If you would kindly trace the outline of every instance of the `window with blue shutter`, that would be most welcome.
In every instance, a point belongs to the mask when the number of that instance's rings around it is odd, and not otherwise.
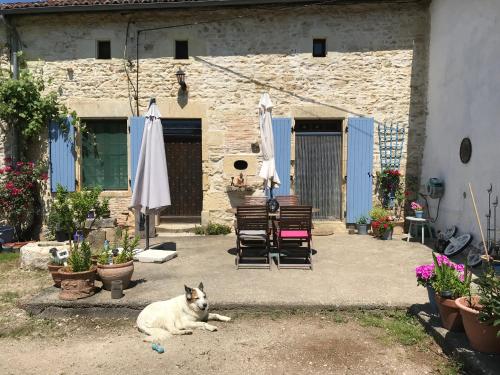
[[[59,184],[69,191],[75,191],[76,184],[75,167],[76,154],[75,149],[75,130],[70,117],[67,119],[66,129],[61,129],[61,126],[55,122],[51,122],[49,126],[49,154],[50,156],[49,165],[51,192],[55,192]]]
[[[131,189],[133,189],[135,180],[142,140],[145,123],[145,117],[130,117],[130,149],[131,181]]]

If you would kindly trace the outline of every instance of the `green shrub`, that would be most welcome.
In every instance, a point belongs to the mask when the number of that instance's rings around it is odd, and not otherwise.
[[[227,225],[223,224],[213,223],[209,222],[208,225],[204,226],[196,226],[194,232],[199,235],[226,235],[230,233],[231,233],[231,227]]]
[[[387,210],[381,206],[375,206],[369,211],[369,215],[373,222],[374,221],[381,221],[385,219],[386,217],[390,216],[390,211]]]

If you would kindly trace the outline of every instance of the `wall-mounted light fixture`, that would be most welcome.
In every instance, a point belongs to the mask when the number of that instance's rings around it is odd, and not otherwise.
[[[182,90],[185,91],[187,90],[187,86],[185,82],[185,73],[182,69],[178,68],[180,69],[176,72],[176,77],[178,82],[181,87]]]

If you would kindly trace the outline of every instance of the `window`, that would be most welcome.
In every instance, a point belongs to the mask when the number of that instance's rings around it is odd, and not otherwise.
[[[111,42],[109,41],[97,41],[97,59],[111,59]]]
[[[326,39],[313,39],[313,57],[326,57]]]
[[[175,59],[187,59],[189,58],[188,49],[188,41],[175,41]]]
[[[100,186],[105,190],[126,190],[128,186],[127,121],[125,120],[86,120],[85,123],[89,131],[82,136],[82,187],[88,187]]]

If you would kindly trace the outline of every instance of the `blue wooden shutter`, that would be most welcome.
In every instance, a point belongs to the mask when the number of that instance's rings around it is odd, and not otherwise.
[[[374,122],[373,118],[348,118],[348,149],[347,172],[347,212],[346,223],[355,223],[360,216],[367,216],[369,211],[372,207],[372,177],[373,155],[373,142]]]
[[[273,189],[273,196],[284,195],[290,195],[290,173],[291,151],[291,128],[292,120],[289,118],[273,118],[272,121],[273,134],[275,151],[275,160],[277,172],[281,182],[278,188]]]
[[[66,126],[68,131],[61,129],[59,124],[55,122],[51,122],[49,126],[49,150],[50,158],[49,162],[51,191],[55,192],[58,185],[60,185],[69,191],[75,191],[76,184],[75,171],[75,165],[76,155],[74,146],[75,142],[75,130],[72,124],[72,119],[68,118]]]
[[[130,139],[131,177],[131,189],[133,189],[135,180],[138,163],[142,140],[145,123],[145,117],[130,117]]]

